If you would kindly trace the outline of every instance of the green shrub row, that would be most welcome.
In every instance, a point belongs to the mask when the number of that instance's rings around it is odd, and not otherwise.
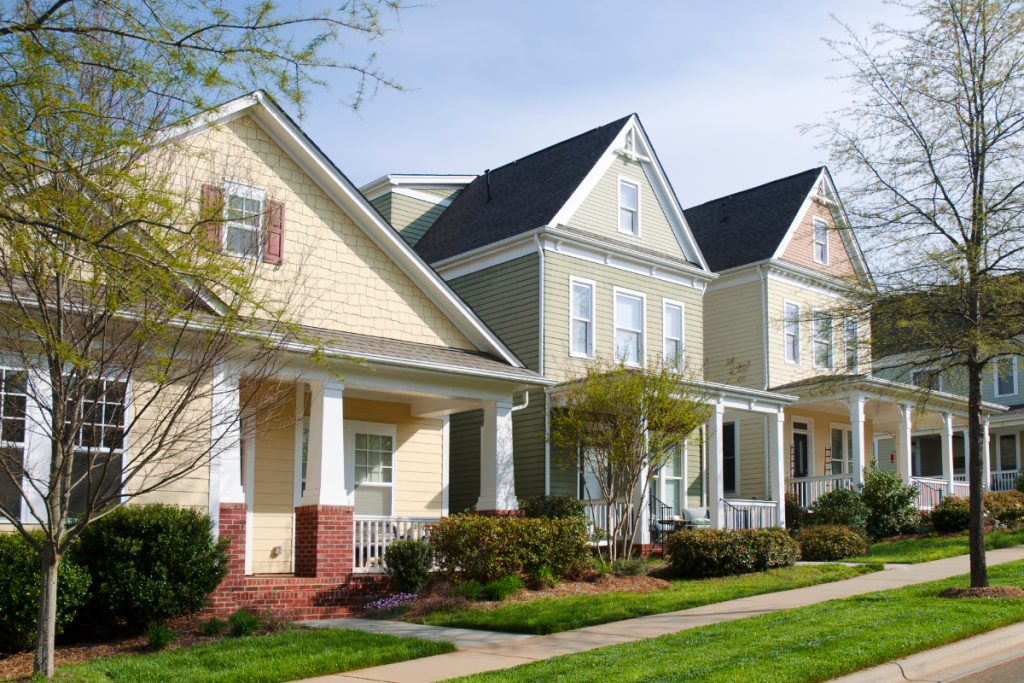
[[[931,511],[931,520],[935,530],[941,533],[950,533],[968,530],[970,519],[969,499],[955,496],[944,496],[939,505]],[[1006,524],[1015,524],[1024,520],[1024,494],[1016,490],[1002,492],[988,492],[983,497],[984,510],[990,518]]]
[[[585,519],[576,517],[557,519],[504,516],[500,517],[455,514],[429,526],[429,542],[434,549],[437,565],[452,579],[460,575],[484,582],[510,574],[534,575],[541,566],[547,566],[555,577],[561,577],[588,564],[590,556],[588,544],[588,526]]]
[[[668,540],[666,550],[675,573],[682,578],[703,578],[762,571],[776,567],[792,565],[800,556],[799,548],[787,532],[780,528],[732,531],[724,529],[684,530],[673,534]]]
[[[810,526],[795,533],[795,539],[800,549],[800,556],[803,561],[834,561],[846,558],[866,555],[868,551],[868,542],[860,530],[849,526],[835,525]]]
[[[556,519],[577,518],[586,519],[586,504],[577,498],[572,496],[540,495],[542,496],[525,497],[519,500],[519,507],[524,513],[527,518],[541,518]]]

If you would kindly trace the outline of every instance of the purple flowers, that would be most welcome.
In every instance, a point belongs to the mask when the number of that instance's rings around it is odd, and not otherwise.
[[[416,594],[404,593],[399,593],[394,595],[379,599],[364,606],[364,610],[369,611],[387,610],[402,606],[412,602],[417,598]]]

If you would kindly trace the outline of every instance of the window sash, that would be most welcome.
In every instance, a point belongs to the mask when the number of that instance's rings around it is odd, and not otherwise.
[[[628,364],[638,365],[643,351],[643,327],[644,301],[643,297],[618,292],[615,296],[615,310],[613,315],[615,324],[615,349],[616,357]],[[625,315],[630,315],[630,319],[626,319]]]
[[[21,446],[25,442],[27,403],[27,375],[23,372],[10,369],[1,369],[0,374],[0,433],[0,444]]]
[[[638,184],[620,179],[618,189],[619,231],[627,234],[638,235],[639,231],[639,201],[640,189]]]
[[[367,484],[392,486],[394,482],[394,439],[389,435],[355,432],[355,484],[360,485]]]
[[[859,369],[859,329],[857,321],[847,321],[845,325],[845,344],[846,362],[847,370],[855,372]]]
[[[936,391],[941,391],[941,375],[937,370],[931,369],[923,369],[921,370],[912,371],[911,376],[911,383],[913,386],[925,388]]]
[[[813,219],[813,258],[816,263],[824,264],[828,264],[828,237],[827,226],[825,222],[818,219]]]
[[[572,303],[570,313],[570,351],[573,356],[593,357],[594,297],[594,288],[592,284],[572,281],[571,285],[572,293]]]
[[[826,314],[815,317],[813,327],[813,332],[814,354],[813,358],[815,367],[824,368],[831,368],[833,364],[832,343],[832,317]]]
[[[125,418],[127,398],[127,385],[123,382],[108,380],[96,380],[95,390],[86,394],[77,405],[69,405],[67,410],[76,412],[76,417],[81,423],[75,438],[75,446],[78,451],[101,450],[117,453],[123,451]],[[66,424],[72,423],[67,419]]]
[[[237,256],[252,258],[262,258],[263,243],[262,236],[262,227],[264,208],[264,201],[254,193],[234,192],[225,192],[224,206],[225,218],[223,234],[223,248],[226,253]]]
[[[800,364],[800,307],[792,304],[785,304],[785,315],[786,321],[784,335],[785,359],[788,362]]]
[[[994,384],[995,396],[999,397],[1016,395],[1018,393],[1017,386],[1017,376],[1015,357],[998,359],[995,361],[994,380]]]
[[[1000,471],[1008,471],[1017,469],[1017,456],[1016,435],[1011,434],[1009,435],[1001,435],[999,438],[999,459]]]
[[[683,342],[683,306],[679,304],[666,304],[664,308],[663,335],[663,354],[666,363],[678,369],[682,368],[684,351]]]

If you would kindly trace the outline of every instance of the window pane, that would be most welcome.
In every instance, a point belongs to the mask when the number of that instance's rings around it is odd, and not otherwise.
[[[258,233],[256,230],[246,229],[230,225],[226,229],[226,250],[231,253],[242,255],[253,256],[258,254]]]
[[[589,323],[579,320],[574,320],[572,330],[572,351],[577,354],[586,355],[589,353]]]
[[[615,324],[618,327],[639,331],[642,323],[642,302],[639,298],[626,295],[618,295],[616,301]]]
[[[358,449],[367,449],[367,435],[363,434],[356,434],[355,439],[355,447]]]
[[[665,344],[664,353],[666,361],[671,365],[678,366],[681,359],[682,353],[681,345],[678,340],[666,339]]]
[[[682,311],[680,307],[676,306],[667,306],[665,310],[665,326],[666,328],[665,335],[674,338],[681,338],[682,334]]]
[[[631,210],[622,208],[624,209],[620,209],[620,229],[631,234],[636,234],[635,216],[635,212]]]
[[[1000,469],[1004,471],[1017,469],[1016,439],[1014,435],[1002,435],[999,440],[1000,460]]]
[[[388,436],[381,436],[381,450],[385,451],[389,453],[393,451],[392,442],[392,437]]]
[[[591,319],[591,287],[584,285],[574,285],[573,290],[573,316],[579,318],[587,320]]]
[[[843,447],[843,429],[831,429],[831,455],[832,465],[831,474],[839,474],[843,473],[844,448]]]
[[[619,330],[616,333],[616,357],[628,363],[639,363],[639,334],[635,332]]]
[[[381,437],[378,435],[368,435],[368,448],[372,450],[380,450],[380,441]]]
[[[637,208],[637,188],[629,183],[622,182],[620,185],[620,203],[622,207],[634,210]]]
[[[998,379],[998,385],[997,390],[999,395],[1008,395],[1016,393],[1016,388],[1014,384],[1013,371],[1013,363],[1012,359],[1001,359],[997,361]]]

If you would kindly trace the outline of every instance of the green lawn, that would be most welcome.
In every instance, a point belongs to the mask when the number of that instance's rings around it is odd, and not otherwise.
[[[953,579],[881,592],[704,627],[662,637],[613,646],[460,679],[464,683],[526,683],[546,681],[605,683],[609,681],[703,681],[719,683],[809,683],[822,681],[1009,624],[1024,620],[1024,600],[950,600],[933,597],[945,587],[970,585],[967,575]],[[992,585],[1024,585],[1024,560],[989,568]]]
[[[85,664],[60,667],[56,679],[65,683],[164,683],[174,681],[193,683],[277,683],[353,670],[455,651],[454,644],[348,630],[325,629],[292,631],[275,635],[224,639],[211,643],[142,656],[123,656],[94,660]]]
[[[866,561],[889,563],[918,563],[968,554],[968,537],[966,533],[961,535],[949,536],[929,536],[923,538],[871,544],[868,557],[852,558],[846,561]],[[1015,533],[1000,531],[986,534],[986,549],[991,550],[1024,544],[1024,531]]]
[[[840,565],[812,565],[777,569],[760,574],[696,581],[675,581],[671,588],[649,594],[610,593],[594,596],[571,596],[539,599],[523,603],[510,603],[491,610],[474,609],[436,613],[418,621],[427,624],[542,635],[643,616],[685,609],[760,594],[782,591],[849,578],[876,569],[867,567],[847,567]]]

